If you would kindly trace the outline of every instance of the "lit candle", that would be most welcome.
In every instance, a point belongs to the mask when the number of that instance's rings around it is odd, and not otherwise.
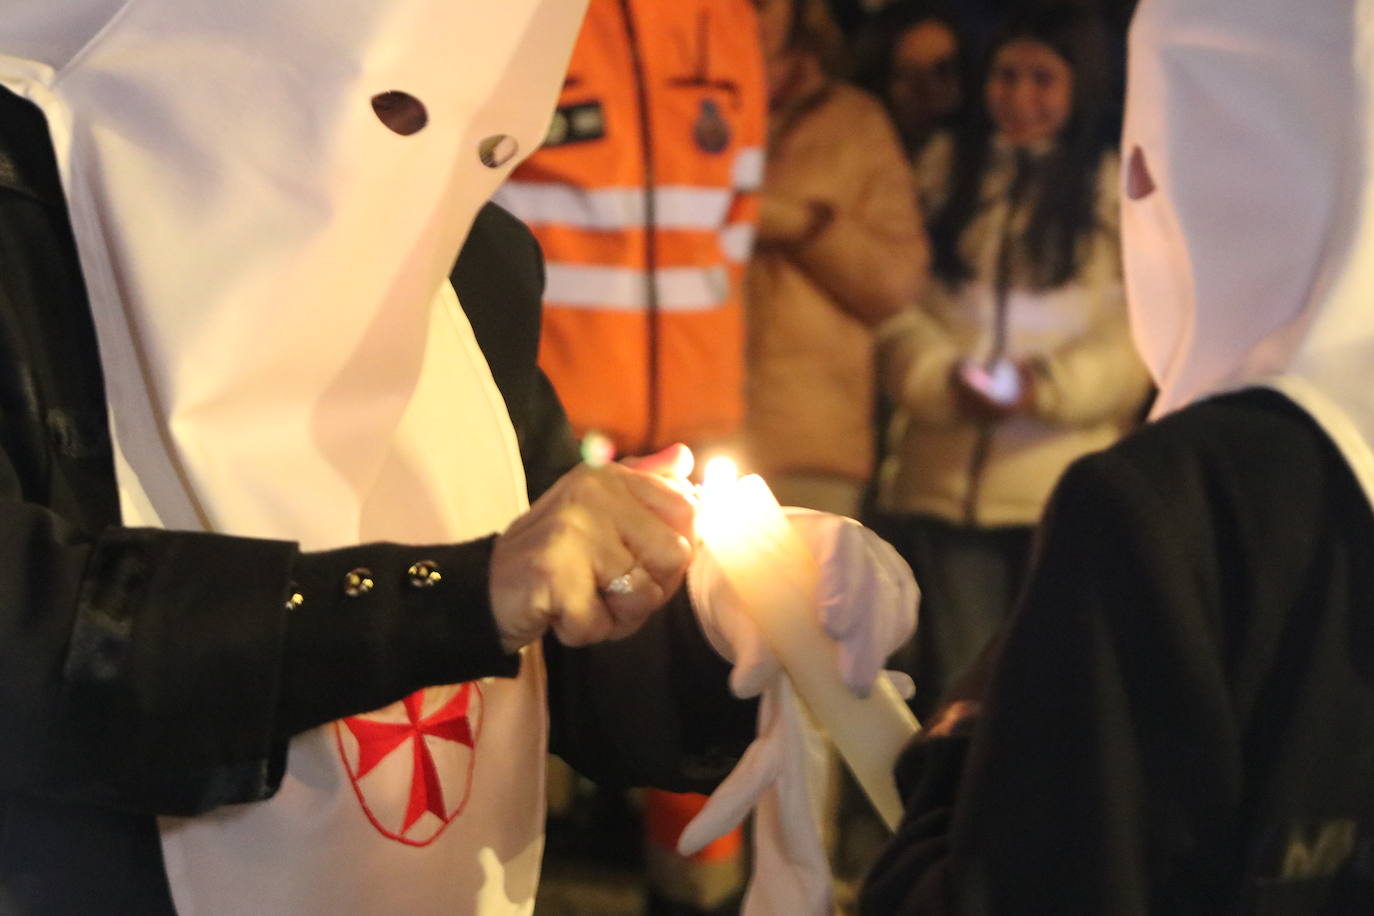
[[[816,602],[818,572],[814,558],[787,518],[765,482],[755,474],[739,478],[732,461],[717,458],[706,465],[696,529],[703,546],[708,550],[775,654],[815,721],[824,729],[889,828],[895,830],[903,810],[892,773],[898,754],[920,727],[903,699],[885,677],[879,677],[868,698],[856,697],[839,677],[836,643],[821,628]]]

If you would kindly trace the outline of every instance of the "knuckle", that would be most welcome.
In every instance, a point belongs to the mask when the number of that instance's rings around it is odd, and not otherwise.
[[[642,562],[646,569],[653,573],[674,575],[685,570],[690,563],[692,556],[692,549],[690,544],[683,536],[674,534],[670,537],[655,538],[643,553]]]
[[[602,608],[584,605],[566,611],[554,629],[561,642],[571,647],[590,645],[605,639],[613,624],[612,618]]]
[[[554,552],[546,547],[536,551],[528,558],[528,562],[525,567],[527,575],[534,581],[545,583],[550,583],[556,581],[558,574],[557,564]]]
[[[617,468],[615,464],[598,467],[593,467],[585,464],[578,467],[578,475],[574,481],[576,492],[581,496],[605,490]]]

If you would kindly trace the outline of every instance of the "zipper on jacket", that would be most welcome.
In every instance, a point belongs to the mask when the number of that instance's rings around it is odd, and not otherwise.
[[[657,264],[656,207],[654,196],[655,174],[647,79],[633,11],[630,0],[620,0],[629,46],[638,104],[644,172],[645,280],[647,330],[647,376],[648,408],[645,440],[639,451],[648,452],[656,447],[659,434],[660,367],[659,336],[660,321],[656,279]]]
[[[970,527],[976,527],[978,523],[977,507],[981,491],[982,477],[991,447],[993,431],[991,421],[980,419],[977,438],[970,459],[968,490],[966,494],[963,515],[965,524]]]
[[[1031,164],[1025,153],[1018,151],[1016,155],[1015,171],[1007,192],[1008,202],[1005,219],[1001,228],[995,279],[995,316],[993,348],[983,367],[990,372],[1004,356],[1008,347],[1009,291],[1011,283],[1013,224],[1018,207],[1028,187],[1031,175]],[[983,483],[982,479],[991,450],[996,425],[1000,421],[980,420],[978,435],[970,458],[969,487],[965,500],[964,513],[965,523],[971,527],[978,525],[977,509]]]

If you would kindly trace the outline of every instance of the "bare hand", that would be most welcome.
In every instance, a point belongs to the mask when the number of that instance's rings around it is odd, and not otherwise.
[[[690,537],[694,512],[688,485],[674,475],[615,464],[597,468],[582,465],[565,475],[497,539],[490,564],[490,588],[493,616],[507,653],[541,637],[550,626],[563,644],[577,646],[630,635],[679,588],[692,554]],[[605,591],[607,584],[628,573],[628,588],[619,594]]]

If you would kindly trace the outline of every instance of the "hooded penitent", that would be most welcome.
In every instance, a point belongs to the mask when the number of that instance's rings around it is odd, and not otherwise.
[[[7,0],[0,21],[0,83],[37,104],[50,125],[96,324],[115,440],[124,522],[295,540],[308,550],[374,540],[426,543],[466,540],[501,529],[526,506],[518,450],[502,400],[445,276],[477,210],[520,157],[541,141],[586,0],[273,0],[62,0]],[[542,844],[543,674],[536,650],[529,650],[520,679],[430,690],[348,726],[335,723],[295,738],[281,791],[268,802],[162,824],[165,859],[180,913],[529,912]],[[377,109],[404,96],[424,126],[404,136],[383,124]],[[398,754],[369,742],[388,728],[411,728]]]
[[[1279,389],[1311,414],[1340,448],[1367,494],[1374,495],[1374,173],[1374,1],[1355,0],[1143,0],[1132,26],[1124,144],[1123,241],[1133,326],[1139,346],[1161,390],[1155,413],[1167,412],[1209,394],[1259,383]]]

